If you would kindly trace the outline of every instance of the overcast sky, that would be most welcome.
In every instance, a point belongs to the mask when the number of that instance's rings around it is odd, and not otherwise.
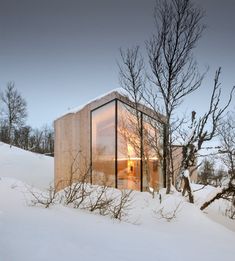
[[[153,15],[154,0],[19,0],[0,0],[0,90],[4,89],[8,81],[14,81],[17,88],[28,103],[28,123],[34,127],[39,127],[46,123],[50,124],[57,117],[71,108],[79,105],[114,88],[119,87],[117,61],[119,57],[119,47],[124,48],[139,45],[144,47],[144,43],[154,31]],[[222,65],[222,78],[224,97],[235,83],[235,0],[194,0],[199,5],[207,12],[204,20],[207,28],[195,51],[195,55],[202,69],[210,65],[210,70],[200,91],[184,103],[184,108],[190,111],[204,108],[209,94],[209,90],[212,86],[215,69]]]

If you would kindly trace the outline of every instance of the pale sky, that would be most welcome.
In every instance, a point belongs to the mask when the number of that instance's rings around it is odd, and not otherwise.
[[[71,108],[76,107],[112,89],[119,87],[117,61],[119,57],[119,47],[125,48],[137,45],[144,47],[144,43],[154,31],[153,12],[154,0],[25,0],[0,0],[0,90],[4,89],[8,81],[14,81],[17,88],[28,103],[28,123],[34,127],[39,127],[46,123],[50,124],[56,118]],[[235,1],[231,0],[220,1],[216,0],[195,0],[196,4],[200,5],[206,12],[204,21],[207,28],[195,51],[195,56],[202,69],[209,66],[210,70],[200,91],[185,101],[183,109],[189,110],[204,110],[213,82],[213,76],[217,67],[222,66],[222,82],[224,97],[228,94],[229,89],[235,84],[235,14]]]

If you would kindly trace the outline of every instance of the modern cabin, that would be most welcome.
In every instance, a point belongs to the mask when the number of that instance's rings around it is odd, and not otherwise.
[[[162,139],[164,117],[142,104],[133,102],[125,93],[123,89],[117,89],[92,101],[81,107],[68,112],[59,118],[54,122],[55,132],[55,185],[58,190],[63,188],[74,182],[79,181],[80,177],[86,174],[86,180],[92,184],[105,185],[121,189],[131,189],[139,191],[147,191],[150,187],[156,191],[163,187],[162,154]]]

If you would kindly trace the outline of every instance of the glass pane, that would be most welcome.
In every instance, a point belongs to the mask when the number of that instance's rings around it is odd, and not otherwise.
[[[160,163],[161,163],[160,159],[161,151],[161,143],[160,145],[161,136],[160,138],[161,132],[161,127],[162,127],[158,122],[147,116],[143,114],[143,190],[145,191],[149,189],[150,187],[154,189],[154,191],[158,191],[160,189],[161,179],[161,168]]]
[[[141,160],[140,149],[141,144],[140,141],[140,132],[141,128],[140,119],[140,113],[136,114],[135,110],[126,105],[121,102],[118,102],[118,124],[117,128],[118,134],[118,142],[117,146],[118,152],[118,156],[117,160],[118,164],[118,188],[123,189],[127,189],[140,190],[140,158]]]
[[[112,102],[99,108],[92,112],[92,180],[93,184],[106,185],[115,187],[115,102]]]

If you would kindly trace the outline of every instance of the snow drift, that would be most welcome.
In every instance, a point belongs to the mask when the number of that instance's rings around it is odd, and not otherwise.
[[[15,178],[24,182],[30,185],[43,189],[47,188],[52,181],[53,183],[54,175],[54,162],[53,164],[54,158],[38,154],[23,150],[19,148],[0,142],[0,177],[8,177]]]
[[[115,261],[141,261],[145,260],[154,261],[174,261],[179,260],[184,261],[189,260],[193,261],[204,260],[210,261],[233,260],[235,255],[234,243],[235,239],[235,233],[208,218],[206,214],[199,210],[197,204],[212,191],[210,187],[205,193],[201,190],[196,193],[196,205],[188,203],[186,199],[176,192],[172,195],[165,195],[165,190],[161,191],[161,200],[158,194],[153,199],[149,193],[134,192],[134,200],[125,222],[120,222],[109,217],[105,217],[82,210],[66,207],[58,203],[48,209],[30,206],[31,195],[28,190],[28,183],[38,188],[48,187],[48,183],[53,179],[53,159],[25,151],[0,143],[0,169],[1,173],[0,184],[0,261],[49,261],[53,260],[62,261],[66,260],[75,261],[106,261],[110,260]],[[169,222],[164,216],[175,210],[179,206],[173,219]]]

